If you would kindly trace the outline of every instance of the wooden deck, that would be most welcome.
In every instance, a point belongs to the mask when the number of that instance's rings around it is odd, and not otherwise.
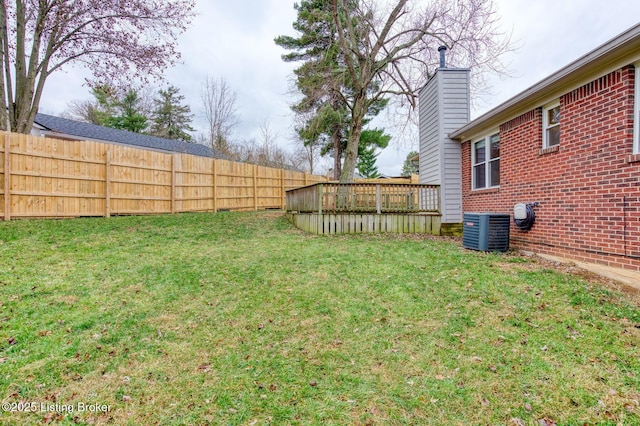
[[[311,233],[318,234],[348,234],[371,233],[416,233],[440,235],[441,221],[441,215],[432,213],[420,214],[374,214],[352,213],[287,213],[287,219],[297,227]]]
[[[313,234],[396,233],[423,233],[441,235],[441,215],[439,210],[440,188],[436,185],[368,183],[360,183],[351,184],[321,183],[287,191],[287,218],[297,227]]]

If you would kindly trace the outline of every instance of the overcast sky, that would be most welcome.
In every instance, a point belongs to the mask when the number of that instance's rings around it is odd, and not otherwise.
[[[189,30],[180,38],[181,64],[166,72],[167,83],[178,87],[195,115],[194,127],[201,132],[205,128],[201,110],[200,90],[207,75],[224,78],[237,95],[240,122],[236,130],[238,139],[259,139],[260,122],[268,121],[272,130],[278,133],[278,144],[290,150],[292,144],[292,115],[289,108],[293,98],[289,95],[291,75],[296,65],[284,63],[280,58],[284,51],[273,43],[273,39],[279,35],[295,35],[291,25],[297,16],[293,7],[295,0],[196,0],[199,13]],[[516,51],[505,55],[504,60],[512,76],[506,79],[490,78],[491,94],[475,102],[473,117],[477,116],[529,87],[570,62],[612,38],[640,21],[640,0],[536,0],[495,0],[503,30],[510,33],[518,47]],[[47,83],[39,111],[59,116],[65,111],[70,101],[91,98],[88,88],[83,85],[86,73],[79,69],[70,68],[51,76]],[[394,143],[393,139],[391,145],[380,154],[378,161],[379,170],[388,175],[399,175],[407,152],[418,147],[417,140]]]

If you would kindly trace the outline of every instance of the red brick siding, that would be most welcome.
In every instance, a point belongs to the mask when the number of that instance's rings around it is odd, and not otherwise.
[[[634,68],[630,66],[616,71],[562,96],[561,100],[560,147],[542,150],[542,108],[537,108],[500,126],[501,148],[501,184],[499,189],[471,191],[471,140],[462,144],[463,195],[463,212],[511,212],[517,202],[539,202],[534,227],[528,232],[522,232],[512,224],[511,247],[632,269],[640,270],[640,162],[629,162],[633,147]]]

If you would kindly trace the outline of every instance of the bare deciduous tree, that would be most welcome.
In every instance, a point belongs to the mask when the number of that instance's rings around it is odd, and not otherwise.
[[[268,167],[281,168],[289,168],[294,165],[289,152],[281,147],[277,144],[278,134],[273,128],[269,120],[264,118],[259,124],[259,135],[257,140],[253,138],[241,141],[230,141],[226,146],[225,154],[230,160],[244,162]],[[206,136],[202,135],[199,140],[206,140]]]
[[[341,93],[350,114],[350,126],[341,179],[342,183],[352,181],[357,161],[359,141],[367,111],[374,103],[386,97],[392,97],[412,109],[416,107],[419,88],[423,86],[438,63],[437,47],[444,45],[450,49],[449,61],[458,66],[471,67],[476,75],[487,70],[496,71],[501,70],[500,55],[509,49],[509,39],[497,31],[496,13],[491,0],[397,0],[390,2],[371,0],[332,0],[332,19],[337,29],[339,43],[344,63],[336,66],[335,78],[348,82],[350,90]]]
[[[101,125],[101,120],[98,113],[100,105],[98,101],[94,99],[92,100],[80,100],[76,99],[71,101],[67,105],[67,109],[62,113],[62,117],[78,121],[99,125]]]
[[[237,118],[236,93],[231,90],[225,79],[221,77],[217,80],[213,76],[208,76],[204,82],[201,97],[204,115],[209,125],[209,143],[211,147],[220,151],[228,154],[230,150],[231,138],[231,134],[233,129],[239,122]]]
[[[132,77],[145,79],[148,75],[157,76],[179,56],[176,47],[177,36],[184,30],[194,15],[195,0],[113,0],[105,1],[83,0],[5,0],[0,3],[0,49],[1,63],[0,95],[5,103],[0,109],[0,129],[23,133],[27,133],[31,130],[47,77],[69,63],[79,63],[88,68],[98,82],[112,84],[116,81],[126,81]]]
[[[231,152],[230,157],[235,160],[267,167],[280,168],[287,168],[291,167],[288,152],[276,145],[266,145],[259,142],[254,139],[250,139],[239,143],[235,143],[231,145]]]
[[[289,163],[296,169],[312,174],[326,175],[331,168],[331,163],[320,155],[320,147],[317,145],[305,145],[299,142],[294,145],[293,151],[289,158]]]
[[[321,166],[322,151],[323,145],[318,139],[304,141],[300,134],[300,129],[303,129],[305,125],[309,120],[310,113],[301,113],[296,115],[294,119],[295,125],[295,130],[291,138],[294,147],[291,159],[292,165],[301,170],[314,174]]]
[[[266,166],[284,168],[287,164],[287,152],[277,145],[278,132],[274,131],[268,118],[264,118],[259,124],[259,132],[260,138],[257,150],[257,164]]]

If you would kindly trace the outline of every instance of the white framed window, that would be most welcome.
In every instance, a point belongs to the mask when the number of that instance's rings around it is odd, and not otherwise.
[[[559,145],[560,141],[560,122],[561,118],[560,111],[560,106],[559,101],[544,108],[543,109],[543,148],[548,148]]]
[[[481,189],[497,187],[500,185],[500,136],[498,132],[477,141],[472,144],[472,185],[473,189]]]
[[[640,154],[640,63],[635,65],[635,93],[634,100],[635,98],[634,111],[634,137],[633,154]]]

